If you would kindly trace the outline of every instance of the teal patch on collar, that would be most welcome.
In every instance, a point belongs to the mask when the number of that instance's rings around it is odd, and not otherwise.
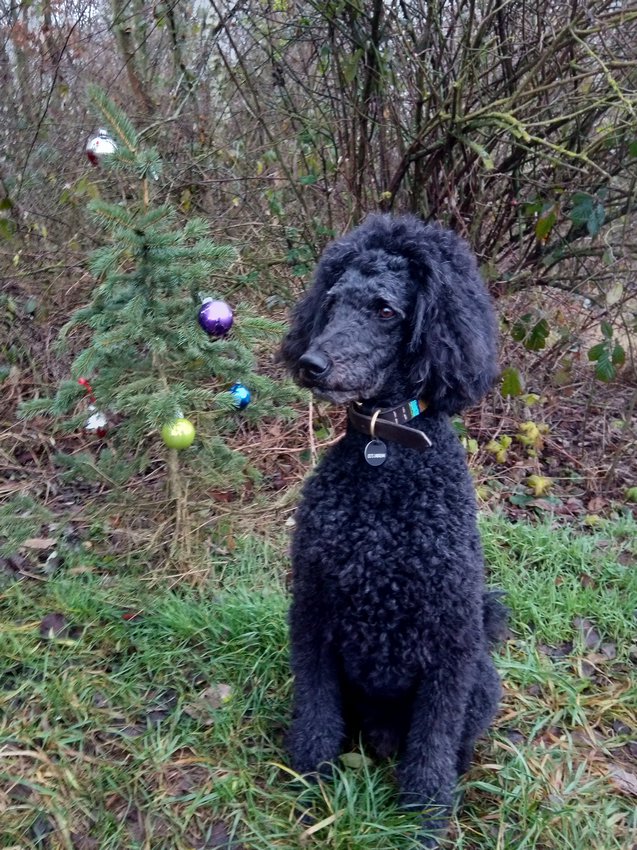
[[[410,413],[411,411],[412,418],[414,418],[420,414],[420,408],[417,400],[411,400],[409,403]]]

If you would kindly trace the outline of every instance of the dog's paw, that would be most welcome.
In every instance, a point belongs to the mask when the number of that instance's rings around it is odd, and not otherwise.
[[[400,801],[402,808],[412,812],[417,812],[420,816],[420,826],[419,839],[423,848],[437,848],[447,828],[452,808],[454,783],[446,771],[432,772],[416,765],[403,766],[399,776],[401,788]]]
[[[419,846],[425,850],[433,850],[437,848],[448,827],[450,811],[448,807],[429,802],[425,803],[417,794],[407,794],[403,792],[400,799],[402,807],[406,810],[420,815],[420,824],[418,834]]]
[[[306,725],[294,721],[286,739],[286,748],[290,757],[290,762],[293,770],[300,774],[316,778],[319,776],[328,779],[332,777],[333,767],[331,763],[337,759],[340,752],[340,739],[329,733],[319,731]]]

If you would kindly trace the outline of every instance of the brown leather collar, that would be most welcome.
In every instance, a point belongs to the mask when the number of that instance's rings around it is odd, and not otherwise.
[[[427,403],[421,400],[415,400],[404,403],[393,408],[383,409],[377,408],[369,415],[362,412],[360,403],[351,403],[348,407],[348,418],[354,428],[360,432],[373,438],[385,439],[396,442],[407,447],[422,451],[432,446],[431,439],[422,431],[404,425],[427,408]]]

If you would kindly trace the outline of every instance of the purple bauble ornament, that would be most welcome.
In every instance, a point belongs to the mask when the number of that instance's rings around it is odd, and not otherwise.
[[[201,307],[198,314],[198,320],[202,328],[209,334],[217,337],[221,337],[227,334],[232,326],[233,322],[233,312],[229,305],[223,301],[210,299],[205,301]]]

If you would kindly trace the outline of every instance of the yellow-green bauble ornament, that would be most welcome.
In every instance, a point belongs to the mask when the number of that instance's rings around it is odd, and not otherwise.
[[[192,423],[186,418],[179,418],[164,425],[161,430],[161,436],[166,446],[172,449],[184,449],[190,446],[193,442],[195,438],[195,429]]]

